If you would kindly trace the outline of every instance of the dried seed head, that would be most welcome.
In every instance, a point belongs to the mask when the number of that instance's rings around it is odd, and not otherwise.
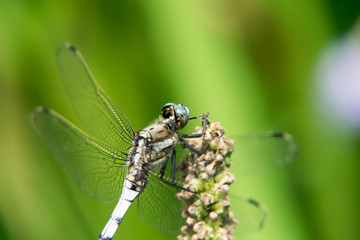
[[[191,216],[196,217],[198,208],[195,204],[193,204],[189,206],[187,210],[187,211],[190,215]]]
[[[217,214],[217,213],[213,211],[211,212],[210,212],[209,216],[210,220],[214,221],[217,220],[218,215]]]
[[[230,201],[224,200],[222,201],[222,205],[226,208],[230,206]]]
[[[192,226],[196,223],[194,218],[189,217],[186,219],[186,223],[188,226]]]
[[[200,179],[204,181],[207,180],[208,180],[209,176],[206,172],[202,172],[202,174],[201,172],[199,176],[200,178]]]
[[[193,229],[196,233],[200,231],[200,230],[204,225],[205,223],[203,221],[199,221],[201,222],[197,222],[196,225],[195,223]]]
[[[184,225],[186,226],[182,226],[181,229],[182,234],[186,235],[187,234],[188,234],[190,230],[189,230],[188,226]]]
[[[229,156],[233,150],[233,141],[224,136],[225,131],[220,125],[220,123],[211,123],[207,128],[204,136],[201,138],[190,139],[187,143],[198,149],[208,148],[199,156],[190,152],[188,156],[184,158],[186,168],[179,169],[183,172],[183,178],[185,182],[184,188],[196,192],[197,195],[185,190],[175,196],[184,203],[184,210],[181,215],[186,219],[186,225],[181,228],[182,235],[177,238],[182,240],[189,239],[195,240],[200,239],[234,239],[231,233],[232,229],[236,224],[232,214],[229,210],[230,202],[228,194],[229,190],[229,185],[233,183],[235,179],[233,175],[228,171],[227,167],[230,163],[225,164],[225,158]],[[201,133],[202,127],[195,127],[195,133]]]

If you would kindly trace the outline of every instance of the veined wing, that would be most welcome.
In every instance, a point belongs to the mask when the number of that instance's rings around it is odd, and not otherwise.
[[[169,159],[164,170],[163,176],[163,180],[160,179],[161,169],[154,171],[148,171],[147,185],[142,194],[140,194],[138,202],[138,215],[141,221],[150,226],[172,234],[180,234],[180,229],[184,224],[185,220],[181,215],[181,210],[183,206],[181,202],[175,198],[175,193],[182,191],[179,188],[171,185],[172,181],[171,168],[172,168],[171,163],[172,152],[168,155]],[[179,145],[175,145],[177,165],[185,157],[188,152]],[[178,178],[184,173],[176,172],[176,186],[183,186],[183,182]]]
[[[244,174],[249,174],[261,172],[290,162],[294,159],[298,148],[295,139],[289,133],[270,132],[268,133],[260,133],[242,137],[234,138],[234,151],[231,156],[232,162],[230,169],[230,171],[237,175],[237,173]]]
[[[287,133],[273,132],[266,133],[260,133],[239,137],[233,138],[234,142],[234,148],[231,157],[232,163],[230,167],[230,172],[237,176],[241,175],[259,173],[284,164],[290,163],[296,155],[298,147],[294,137]],[[235,236],[240,238],[242,233],[259,230],[266,224],[267,216],[266,206],[251,198],[238,195],[239,194],[230,191],[231,206],[230,209],[233,213],[236,220],[238,220],[238,224],[235,229]]]
[[[230,138],[234,141],[233,151],[230,157],[232,163],[229,170],[236,176],[258,173],[268,170],[281,165],[287,164],[293,161],[297,153],[298,146],[293,136],[288,133],[274,132],[267,132],[263,133],[258,133]],[[189,151],[189,148],[184,148],[178,144],[175,149],[176,149],[177,168],[181,167],[178,163],[186,156]],[[165,171],[165,176],[169,179],[171,179],[171,168],[168,166],[171,165],[170,159]]]
[[[62,75],[62,79],[77,115],[87,131],[95,136],[99,139],[116,148],[121,150],[125,150],[131,145],[131,141],[134,134],[133,129],[127,117],[106,93],[101,88],[95,79],[79,51],[72,45],[68,43],[58,50],[58,61]]]
[[[147,185],[143,193],[139,196],[137,208],[138,215],[141,221],[150,226],[172,234],[180,234],[180,228],[185,224],[185,219],[181,215],[181,209],[183,206],[181,202],[175,198],[175,194],[180,191],[178,188],[171,186],[161,181],[160,178],[154,175],[149,175]]]
[[[38,107],[31,113],[32,122],[44,142],[54,155],[58,161],[62,164],[69,174],[84,192],[93,197],[97,200],[103,203],[110,203],[118,201],[121,193],[123,180],[127,172],[126,161],[126,154],[117,149],[87,135],[63,117],[54,111],[50,109],[42,107]]]
[[[266,224],[267,216],[267,207],[263,204],[249,197],[236,194],[232,193],[230,189],[230,201],[231,203],[230,210],[234,216],[238,223],[235,227],[234,236],[240,238],[241,234],[260,230]]]

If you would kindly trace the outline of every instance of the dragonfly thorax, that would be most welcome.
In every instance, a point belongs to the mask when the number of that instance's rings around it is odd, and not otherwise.
[[[168,156],[178,141],[178,133],[175,131],[185,127],[189,119],[189,109],[181,104],[168,103],[163,106],[161,114],[160,121],[145,128],[136,133],[133,139],[131,150],[128,155],[129,176],[141,187],[146,186],[146,179],[149,173],[158,170],[167,160]]]
[[[167,124],[161,123],[153,124],[138,132],[135,135],[131,149],[128,155],[128,162],[129,172],[128,176],[133,176],[130,180],[143,188],[146,184],[146,179],[149,173],[155,171],[161,167],[167,159],[168,155],[173,149],[178,140],[178,135],[175,130],[171,130]]]

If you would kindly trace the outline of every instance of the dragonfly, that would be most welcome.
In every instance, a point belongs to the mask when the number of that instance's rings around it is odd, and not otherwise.
[[[102,203],[108,204],[118,202],[108,221],[100,234],[99,239],[112,239],[130,206],[137,199],[138,216],[145,224],[173,234],[178,234],[184,221],[180,213],[182,207],[181,202],[175,199],[175,194],[184,188],[176,175],[177,153],[183,148],[193,151],[201,151],[195,149],[187,143],[187,139],[202,137],[205,132],[208,114],[192,117],[188,108],[182,104],[168,103],[162,107],[159,119],[136,133],[127,117],[113,100],[108,96],[95,79],[81,53],[71,43],[67,43],[59,49],[58,60],[63,83],[77,116],[86,131],[79,128],[55,111],[49,108],[40,106],[34,109],[31,116],[32,123],[38,133],[54,156],[80,188],[84,192]],[[250,173],[252,169],[267,169],[290,162],[296,150],[296,145],[291,135],[282,133],[266,133],[252,135],[238,138],[235,142],[241,146],[241,154],[235,157],[252,163],[248,167],[240,168]],[[189,120],[201,119],[202,125],[202,133],[185,134],[178,132],[185,127]]]

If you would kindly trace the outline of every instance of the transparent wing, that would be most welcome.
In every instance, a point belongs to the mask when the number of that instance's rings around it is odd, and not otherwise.
[[[122,150],[127,149],[131,144],[131,140],[134,134],[133,129],[127,117],[106,93],[101,88],[93,76],[84,59],[80,53],[75,47],[68,43],[58,50],[58,61],[62,75],[62,79],[68,94],[70,98],[76,113],[81,122],[87,131],[110,145]]]
[[[142,194],[139,196],[138,203],[138,215],[141,221],[150,226],[172,234],[180,234],[180,229],[183,224],[184,226],[185,219],[181,216],[181,212],[182,204],[180,201],[175,199],[175,194],[179,191],[179,189],[162,182],[159,177],[151,174],[148,178],[148,182],[146,187]]]
[[[292,135],[286,133],[271,132],[267,133],[259,133],[246,136],[238,137],[233,138],[234,142],[234,147],[231,159],[232,164],[230,167],[230,171],[236,176],[248,174],[260,173],[275,167],[289,163],[293,160],[297,153],[298,147],[296,142]],[[235,236],[238,237],[244,232],[255,231],[261,229],[265,223],[267,218],[267,213],[266,206],[251,198],[238,195],[235,194],[230,191],[231,206],[230,209],[233,212],[235,219],[239,222],[235,230]]]
[[[177,187],[172,185],[172,167],[171,165],[172,151],[167,158],[169,158],[163,173],[163,180],[160,179],[161,169],[154,171],[148,171],[149,175],[147,185],[143,193],[139,196],[138,205],[138,215],[141,221],[150,226],[172,234],[180,234],[180,229],[184,224],[185,220],[181,215],[181,209],[183,206],[181,202],[175,198],[175,194],[182,190]],[[176,159],[177,167],[179,167],[179,162],[188,154],[188,150],[177,144],[174,148],[176,152]],[[175,182],[177,186],[183,186],[183,183],[180,178],[183,173],[177,171],[175,177]]]
[[[273,168],[282,165],[292,162],[296,155],[297,154],[298,146],[293,136],[287,133],[273,132],[267,132],[265,133],[257,133],[249,135],[231,138],[234,140],[234,148],[230,158],[232,163],[230,167],[230,171],[237,176],[259,173]],[[184,148],[179,144],[175,146],[176,154],[177,168],[181,168],[180,162],[187,155],[190,150],[188,148]],[[171,165],[170,160],[165,170],[165,174],[169,179],[171,176],[171,168],[168,166]]]
[[[106,144],[87,135],[75,126],[53,110],[42,107],[37,107],[32,113],[32,123],[47,146],[54,155],[57,160],[62,164],[69,174],[84,192],[93,197],[97,200],[103,203],[110,203],[118,201],[121,193],[123,180],[127,172],[126,161],[126,154]]]
[[[260,230],[266,222],[267,218],[267,209],[265,205],[249,197],[236,195],[232,194],[230,190],[230,197],[231,203],[230,210],[233,214],[234,217],[238,222],[236,227],[234,233],[236,237],[240,237],[238,235],[243,233]]]
[[[294,138],[290,134],[286,133],[271,132],[269,133],[264,133],[252,134],[252,135],[234,138],[234,151],[231,156],[232,164],[229,170],[235,174],[249,174],[261,172],[275,167],[281,165],[291,162],[297,153],[297,144]]]

